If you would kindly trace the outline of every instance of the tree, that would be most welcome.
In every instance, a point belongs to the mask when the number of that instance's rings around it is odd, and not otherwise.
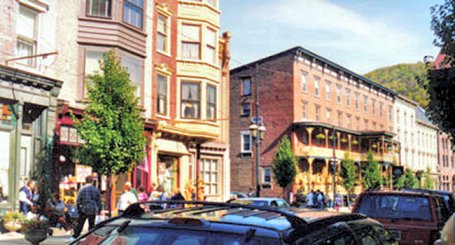
[[[77,156],[83,163],[92,167],[94,171],[102,175],[108,175],[108,196],[110,196],[110,187],[111,177],[131,170],[135,163],[142,160],[144,155],[144,149],[146,145],[146,139],[143,132],[144,128],[144,123],[137,106],[138,100],[134,92],[134,88],[131,84],[128,72],[115,57],[113,51],[109,51],[104,56],[104,61],[100,62],[101,74],[97,74],[92,77],[93,85],[88,87],[88,104],[82,119],[80,120],[74,118],[76,127],[81,137],[86,142],[77,149]],[[110,212],[110,198],[107,198]]]
[[[407,169],[403,172],[405,173],[401,176],[399,181],[400,185],[398,188],[417,188],[418,186],[418,180],[415,175],[410,169]]]
[[[297,174],[298,169],[297,165],[297,161],[293,153],[290,142],[287,136],[283,136],[280,141],[272,161],[272,169],[274,174],[274,178],[279,185],[279,186],[283,188],[283,197],[285,197],[285,191],[288,186],[294,182],[294,179]]]
[[[350,156],[349,152],[346,152],[341,162],[340,176],[342,179],[342,184],[348,193],[349,197],[352,192],[354,188],[356,181],[356,166],[353,159]]]
[[[367,163],[363,172],[364,179],[363,180],[363,186],[365,190],[372,190],[379,189],[381,185],[382,178],[380,168],[379,170],[379,165],[375,159],[374,160],[373,152],[369,150],[367,157]]]
[[[431,7],[431,12],[432,16],[431,27],[436,37],[433,42],[437,46],[442,48],[441,53],[446,54],[443,64],[453,67],[455,64],[455,34],[455,1],[451,0],[446,0],[443,4]]]
[[[434,182],[432,176],[431,178],[430,170],[428,167],[425,172],[423,174],[424,183],[423,184],[423,189],[427,189],[430,190],[434,189]]]

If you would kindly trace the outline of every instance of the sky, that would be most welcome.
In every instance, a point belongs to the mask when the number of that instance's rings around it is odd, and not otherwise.
[[[221,31],[231,31],[231,69],[296,46],[300,46],[322,56],[359,74],[364,74],[375,69],[402,63],[414,63],[423,60],[423,56],[430,55],[436,57],[440,48],[433,46],[434,35],[430,28],[431,18],[430,7],[438,4],[442,4],[444,0],[220,0],[221,16]]]

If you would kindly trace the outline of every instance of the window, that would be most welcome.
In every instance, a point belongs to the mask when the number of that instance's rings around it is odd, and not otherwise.
[[[356,117],[356,130],[359,131],[360,129],[360,118],[358,117]]]
[[[338,126],[341,127],[342,127],[342,121],[343,117],[342,119],[343,115],[342,117],[342,112],[340,111],[338,111]]]
[[[181,113],[182,118],[186,118],[193,119],[200,118],[200,83],[182,82],[182,92],[181,111],[182,115]]]
[[[364,100],[363,106],[364,108],[364,112],[368,112],[367,105],[368,107],[368,97],[367,96],[363,96]]]
[[[379,104],[379,113],[382,118],[383,115],[383,104],[381,101]]]
[[[206,117],[208,120],[212,120],[216,119],[217,105],[217,91],[216,87],[211,85],[207,85],[207,113]]]
[[[248,117],[250,116],[251,112],[251,104],[249,103],[243,103],[242,106],[241,116]]]
[[[165,76],[158,74],[157,77],[157,113],[163,115],[167,115],[168,93],[168,78]]]
[[[216,50],[217,36],[216,31],[215,31],[211,29],[207,29],[206,38],[206,61],[210,64],[216,64],[217,62],[217,55]]]
[[[217,0],[207,0],[207,3],[212,6],[215,7],[217,6]]]
[[[103,58],[104,51],[88,50],[86,50],[85,55],[85,71],[84,69],[85,75],[84,79],[83,94],[84,98],[88,97],[87,96],[88,88],[92,83],[92,77],[100,71],[100,65],[99,63]]]
[[[301,91],[303,92],[307,92],[307,74],[306,72],[302,72],[301,79]]]
[[[351,129],[352,123],[351,118],[352,120],[352,118],[350,114],[347,114],[346,118],[347,128],[350,129]]]
[[[337,103],[341,104],[342,93],[342,89],[341,86],[337,85]]]
[[[242,132],[241,133],[241,153],[250,153],[252,152],[252,148],[251,144],[252,142],[252,138],[249,132],[248,131],[244,131]]]
[[[36,54],[37,40],[37,31],[38,13],[32,10],[27,8],[20,5],[19,10],[19,16],[18,16],[16,29],[17,35],[16,52],[15,56],[20,57],[31,56]],[[18,60],[18,63],[32,67],[36,67],[35,58],[30,58],[26,59]]]
[[[346,105],[349,106],[350,106],[350,91],[351,93],[350,89],[346,89]]]
[[[251,95],[251,80],[248,78],[246,78],[242,80],[242,95]]]
[[[319,105],[315,105],[315,113],[316,111],[315,116],[316,121],[319,121],[317,122],[321,121],[321,107]]]
[[[111,0],[87,0],[86,13],[86,15],[100,17],[111,17]]]
[[[200,26],[184,24],[182,25],[181,36],[181,57],[185,59],[200,60]]]
[[[377,129],[376,124],[376,122],[372,122],[373,130],[376,130]]]
[[[301,101],[302,105],[302,119],[308,119],[308,111],[307,113],[308,102],[306,101]]]
[[[389,118],[389,122],[391,122],[392,124],[393,120],[393,115],[392,110],[393,112],[392,107],[393,106],[389,106],[389,116],[388,114]]]
[[[376,102],[373,98],[372,103],[372,114],[375,114],[376,112],[375,108],[376,104]]]
[[[163,15],[159,14],[158,13],[157,30],[157,49],[160,51],[164,52],[168,52],[168,20],[169,18]]]
[[[272,169],[269,167],[263,167],[262,183],[271,183],[272,181]]]
[[[218,194],[218,160],[216,159],[201,159],[201,175],[203,176],[204,184],[205,191],[204,192],[205,195],[214,195]]]
[[[133,87],[135,87],[135,94],[140,100],[141,101],[142,100],[141,95],[141,86],[142,82],[143,72],[142,60],[138,58],[128,55],[122,55],[121,59],[122,63],[122,65],[127,69]]]
[[[123,21],[138,28],[142,29],[143,17],[143,0],[124,0]]]
[[[316,97],[319,97],[320,96],[319,91],[319,78],[315,77],[314,80],[314,93]]]
[[[367,119],[364,119],[364,130],[368,130],[368,126],[369,122]]]
[[[329,125],[331,122],[331,109],[327,108],[326,109],[326,121]]]
[[[331,92],[331,83],[330,81],[326,81],[326,92],[325,90],[326,94],[326,99],[329,100],[330,100]]]
[[[355,107],[358,111],[359,107],[360,95],[357,93],[355,95]]]

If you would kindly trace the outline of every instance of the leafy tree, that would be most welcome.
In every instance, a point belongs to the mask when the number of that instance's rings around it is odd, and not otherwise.
[[[354,188],[356,180],[356,166],[353,159],[350,156],[349,152],[346,152],[343,159],[342,159],[340,172],[340,176],[342,179],[342,184],[348,193],[349,197],[352,192]]]
[[[443,64],[452,67],[455,65],[455,34],[455,1],[451,0],[445,0],[443,4],[431,7],[432,19],[431,23],[431,27],[436,37],[433,42],[437,46],[442,48],[441,53],[446,54]]]
[[[280,141],[278,145],[272,161],[272,168],[274,175],[274,177],[279,186],[283,188],[283,198],[285,195],[285,191],[288,186],[294,182],[294,179],[297,174],[298,169],[297,165],[297,161],[293,153],[290,142],[287,136],[283,136]]]
[[[424,183],[423,184],[423,189],[427,189],[430,190],[434,189],[434,182],[432,176],[431,178],[430,170],[428,167],[425,172],[423,174]]]
[[[418,186],[418,180],[415,175],[410,169],[406,169],[404,172],[404,174],[400,177],[402,185],[400,188],[417,188]]]
[[[381,173],[378,162],[374,159],[373,151],[369,151],[367,155],[367,163],[364,170],[363,171],[363,186],[365,190],[372,190],[379,189],[381,185],[382,178]]]
[[[88,87],[88,104],[84,114],[82,120],[75,119],[75,124],[78,131],[85,143],[78,148],[77,153],[78,158],[85,164],[91,166],[95,172],[109,177],[109,185],[111,181],[111,177],[128,171],[132,169],[135,163],[143,159],[146,139],[143,133],[144,127],[144,122],[137,107],[138,99],[135,95],[134,88],[131,84],[128,71],[122,67],[119,61],[115,57],[113,51],[109,51],[104,56],[104,61],[100,62],[101,74],[94,75],[92,79],[93,85]],[[108,187],[108,196],[110,196],[110,185]],[[108,205],[110,211],[110,203]]]

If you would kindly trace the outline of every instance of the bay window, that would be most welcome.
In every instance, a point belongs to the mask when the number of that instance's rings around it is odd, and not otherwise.
[[[212,120],[216,119],[216,110],[217,92],[216,87],[211,85],[207,85],[207,114],[206,116],[208,120]]]
[[[167,77],[159,74],[157,76],[157,113],[163,115],[167,115],[167,110],[168,92],[168,81]]]
[[[187,82],[182,82],[181,88],[182,92],[181,101],[181,117],[183,118],[194,119],[200,118],[200,85],[199,83]]]
[[[181,35],[181,58],[188,59],[196,60],[200,60],[200,26],[194,25],[183,24],[182,26]]]
[[[128,24],[132,25],[140,29],[142,29],[143,19],[143,0],[124,0],[123,19],[124,22]]]
[[[128,55],[122,55],[121,60],[122,65],[127,69],[130,78],[131,84],[135,89],[135,96],[139,98],[139,102],[143,101],[142,100],[141,95],[141,86],[142,82],[143,72],[142,60],[138,58]]]
[[[105,17],[111,17],[111,0],[87,0],[86,9],[86,13],[88,16]]]
[[[209,29],[207,29],[206,38],[206,61],[210,64],[216,64],[216,46],[217,36],[216,31]]]
[[[83,98],[86,98],[87,96],[89,86],[93,85],[92,84],[94,74],[95,76],[100,70],[100,60],[103,60],[103,56],[104,52],[99,50],[86,50],[85,53],[85,66],[84,71],[85,77],[84,75],[83,92]]]

